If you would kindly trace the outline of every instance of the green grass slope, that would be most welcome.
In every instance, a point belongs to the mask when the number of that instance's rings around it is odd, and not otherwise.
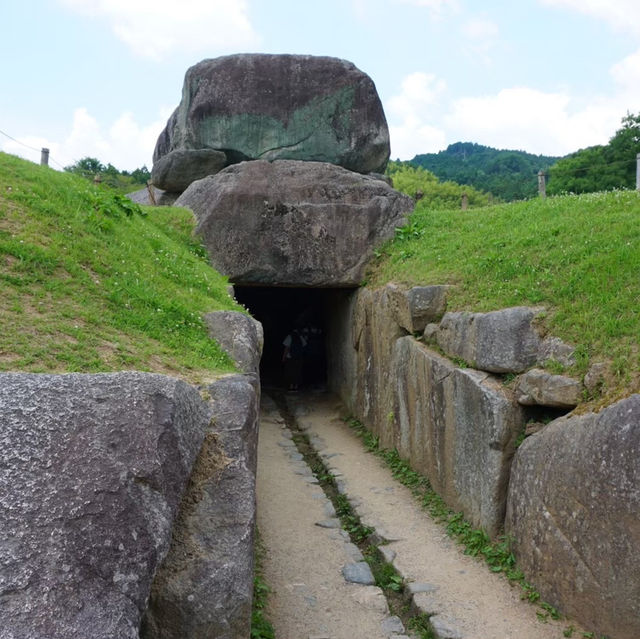
[[[215,341],[209,339],[202,318],[203,313],[223,309],[241,310],[226,292],[227,280],[208,265],[203,247],[193,236],[193,214],[178,208],[141,208],[106,187],[97,187],[78,176],[54,171],[0,152],[0,371],[91,372],[135,369],[173,374],[192,381],[210,379],[234,367]]]
[[[434,211],[419,203],[409,225],[397,232],[395,239],[378,251],[379,257],[369,276],[369,283],[376,286],[391,281],[413,285],[434,284],[454,284],[448,310],[487,311],[517,305],[546,306],[543,329],[577,346],[578,363],[573,373],[579,375],[585,372],[590,362],[602,361],[610,363],[610,375],[602,396],[596,399],[602,403],[640,390],[640,195],[633,190],[539,199],[472,210]]]

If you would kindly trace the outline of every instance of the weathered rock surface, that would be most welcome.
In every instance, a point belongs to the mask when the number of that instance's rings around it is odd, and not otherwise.
[[[138,204],[153,206],[172,206],[179,196],[179,193],[172,193],[156,188],[152,186],[153,200],[148,188],[147,187],[128,194],[125,196]]]
[[[180,149],[172,151],[158,159],[153,166],[151,177],[153,184],[159,188],[167,191],[181,193],[194,181],[217,173],[227,165],[226,153],[210,149],[184,150]]]
[[[543,340],[539,348],[538,359],[538,363],[542,365],[550,361],[554,361],[558,362],[564,366],[569,367],[575,364],[575,348],[556,337],[548,337]]]
[[[375,290],[365,288],[358,291],[353,314],[353,341],[352,346],[355,350],[355,376],[351,381],[354,387],[352,395],[354,403],[352,408],[356,414],[380,439],[381,445],[386,448],[392,448],[396,445],[393,418],[395,383],[395,373],[392,363],[393,348],[396,340],[406,335],[408,331],[398,324],[397,317],[398,301],[402,294],[399,288],[394,286],[386,286]]]
[[[538,405],[562,408],[573,408],[580,402],[582,394],[582,386],[577,380],[561,375],[552,375],[541,369],[531,369],[518,378],[515,388],[516,400],[523,405]]]
[[[460,369],[413,338],[406,337],[396,340],[393,356],[395,387],[396,446],[402,457],[408,460],[412,467],[428,477],[433,487],[454,510],[462,510],[471,522],[494,537],[501,527],[504,517],[509,474],[517,436],[524,423],[523,413],[499,382],[486,373],[469,369]]]
[[[446,313],[441,322],[437,337],[438,344],[448,356],[461,358],[472,366],[481,370],[497,373],[517,373],[522,372],[536,363],[541,340],[531,323],[540,309],[524,307],[514,307],[493,312],[483,313],[458,312]]]
[[[296,55],[243,54],[227,56],[203,61],[190,68],[185,75],[182,100],[158,140],[154,154],[154,163],[171,151],[209,149],[224,151],[229,163],[255,159],[273,160],[286,159],[328,162],[362,173],[375,172],[384,173],[389,154],[389,133],[381,103],[372,80],[351,63],[337,58]]]
[[[357,286],[361,281],[364,268],[376,244],[393,235],[394,228],[403,224],[413,205],[411,198],[391,189],[386,183],[330,164],[284,160],[273,162],[260,161],[246,162],[228,167],[216,175],[193,183],[175,204],[192,208],[198,220],[197,231],[202,234],[214,267],[227,275],[236,284],[259,284],[330,287]]]
[[[179,512],[170,550],[154,581],[148,610],[142,628],[141,636],[145,639],[203,639],[211,637],[222,639],[245,639],[250,633],[253,580],[253,539],[255,523],[255,482],[257,451],[257,428],[259,396],[257,375],[234,375],[219,380],[208,387],[212,410],[210,426]]]
[[[209,336],[218,342],[221,347],[238,366],[243,373],[258,373],[260,360],[264,342],[263,328],[261,324],[250,316],[236,311],[217,311],[203,315],[209,331]]]
[[[624,639],[634,639],[640,636],[640,556],[638,549],[640,532],[640,395],[634,395],[597,413],[555,420],[539,433],[525,440],[516,454],[509,491],[506,531],[513,537],[519,564],[545,600],[578,619],[597,634]]]
[[[374,290],[365,288],[334,306],[337,320],[329,324],[329,341],[338,345],[329,352],[330,380],[349,408],[379,439],[382,447],[397,449],[413,468],[426,475],[434,487],[453,508],[464,511],[468,518],[494,536],[501,526],[504,518],[509,471],[517,436],[523,425],[523,412],[510,393],[488,374],[477,371],[458,369],[447,359],[430,350],[408,334],[407,292],[393,284]]]
[[[440,285],[414,287],[407,289],[392,283],[384,286],[386,303],[391,320],[410,334],[422,332],[428,323],[441,319],[446,309],[446,299],[447,291],[452,287]]]
[[[5,639],[39,639],[46,637],[136,638],[155,570],[168,550],[173,520],[194,461],[202,443],[208,419],[207,410],[196,389],[176,379],[141,372],[89,375],[0,374],[0,530],[0,635]]]
[[[596,392],[604,385],[608,368],[607,364],[600,362],[596,362],[589,367],[589,369],[585,375],[583,380],[585,388],[592,393]]]

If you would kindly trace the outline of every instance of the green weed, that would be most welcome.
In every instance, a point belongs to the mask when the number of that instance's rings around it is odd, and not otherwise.
[[[537,614],[541,621],[560,618],[558,611],[548,603],[540,601],[540,594],[531,584],[527,582],[523,573],[517,566],[515,557],[511,549],[512,540],[505,536],[501,536],[492,541],[485,531],[473,527],[460,512],[456,513],[447,506],[443,500],[432,488],[427,478],[412,470],[406,461],[401,458],[397,450],[381,449],[379,445],[369,451],[381,458],[390,469],[394,478],[410,489],[431,517],[445,525],[447,533],[464,547],[465,554],[483,559],[492,572],[504,574],[509,581],[520,586],[523,598],[540,606],[541,610]],[[345,420],[362,439],[363,443],[367,441],[368,431],[357,419],[351,417]]]

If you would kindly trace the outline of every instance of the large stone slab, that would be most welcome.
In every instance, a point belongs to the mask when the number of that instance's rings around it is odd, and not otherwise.
[[[167,191],[181,193],[194,181],[216,173],[226,166],[227,160],[225,153],[210,149],[200,149],[198,150],[175,150],[161,157],[154,163],[151,177],[153,184],[159,188]]]
[[[0,635],[5,639],[40,639],[48,637],[136,638],[155,570],[168,551],[172,524],[194,461],[202,443],[209,415],[197,390],[183,382],[159,375],[140,373],[119,373],[91,375],[0,374],[0,602]]]
[[[494,537],[503,525],[511,461],[515,450],[515,441],[524,424],[523,412],[511,395],[498,381],[486,373],[470,369],[460,369],[410,336],[396,340],[393,356],[393,377],[395,381],[395,395],[396,445],[402,457],[408,460],[412,467],[428,477],[433,487],[454,510],[461,510],[469,521]]]
[[[365,266],[377,244],[392,236],[395,228],[405,223],[405,216],[413,209],[413,200],[389,187],[385,182],[326,163],[283,160],[274,162],[258,161],[246,162],[228,167],[216,175],[193,183],[175,204],[193,209],[198,220],[197,231],[202,235],[214,267],[227,275],[236,284],[257,284],[330,287],[357,286],[361,282]]]
[[[526,439],[517,452],[512,471],[506,520],[507,532],[514,540],[514,548],[519,564],[543,598],[596,633],[622,639],[634,639],[640,636],[640,466],[640,395],[634,395],[597,413],[555,420],[540,432]]]
[[[496,373],[519,373],[534,365],[537,360],[541,341],[532,323],[540,309],[524,307],[514,307],[486,313],[452,312],[446,313],[441,322],[437,337],[438,344],[448,356],[462,359],[475,368]]]
[[[154,154],[154,164],[171,151],[182,150],[211,149],[225,152],[229,163],[255,159],[286,159],[330,162],[361,173],[384,172],[389,155],[389,133],[381,103],[372,80],[351,63],[337,58],[301,55],[240,54],[205,60],[190,68],[186,73],[181,101],[158,140]]]
[[[209,331],[209,336],[216,341],[238,366],[243,373],[258,373],[264,342],[264,337],[262,324],[250,316],[236,311],[217,311],[204,314],[204,319]]]
[[[219,380],[208,387],[212,411],[211,422],[179,512],[170,550],[156,577],[141,634],[144,639],[246,639],[250,633],[253,580],[253,540],[255,524],[255,487],[259,391],[258,378],[254,375],[234,375]]]

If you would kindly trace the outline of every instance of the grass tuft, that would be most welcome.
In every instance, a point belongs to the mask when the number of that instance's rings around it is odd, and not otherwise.
[[[194,215],[184,209],[141,207],[107,187],[96,186],[79,177],[54,171],[0,152],[0,319],[3,329],[0,339],[0,371],[57,372],[92,372],[134,369],[174,374],[195,382],[234,370],[233,364],[215,341],[209,338],[202,317],[207,311],[241,309],[226,293],[227,280],[208,265],[203,247],[193,235]]]

